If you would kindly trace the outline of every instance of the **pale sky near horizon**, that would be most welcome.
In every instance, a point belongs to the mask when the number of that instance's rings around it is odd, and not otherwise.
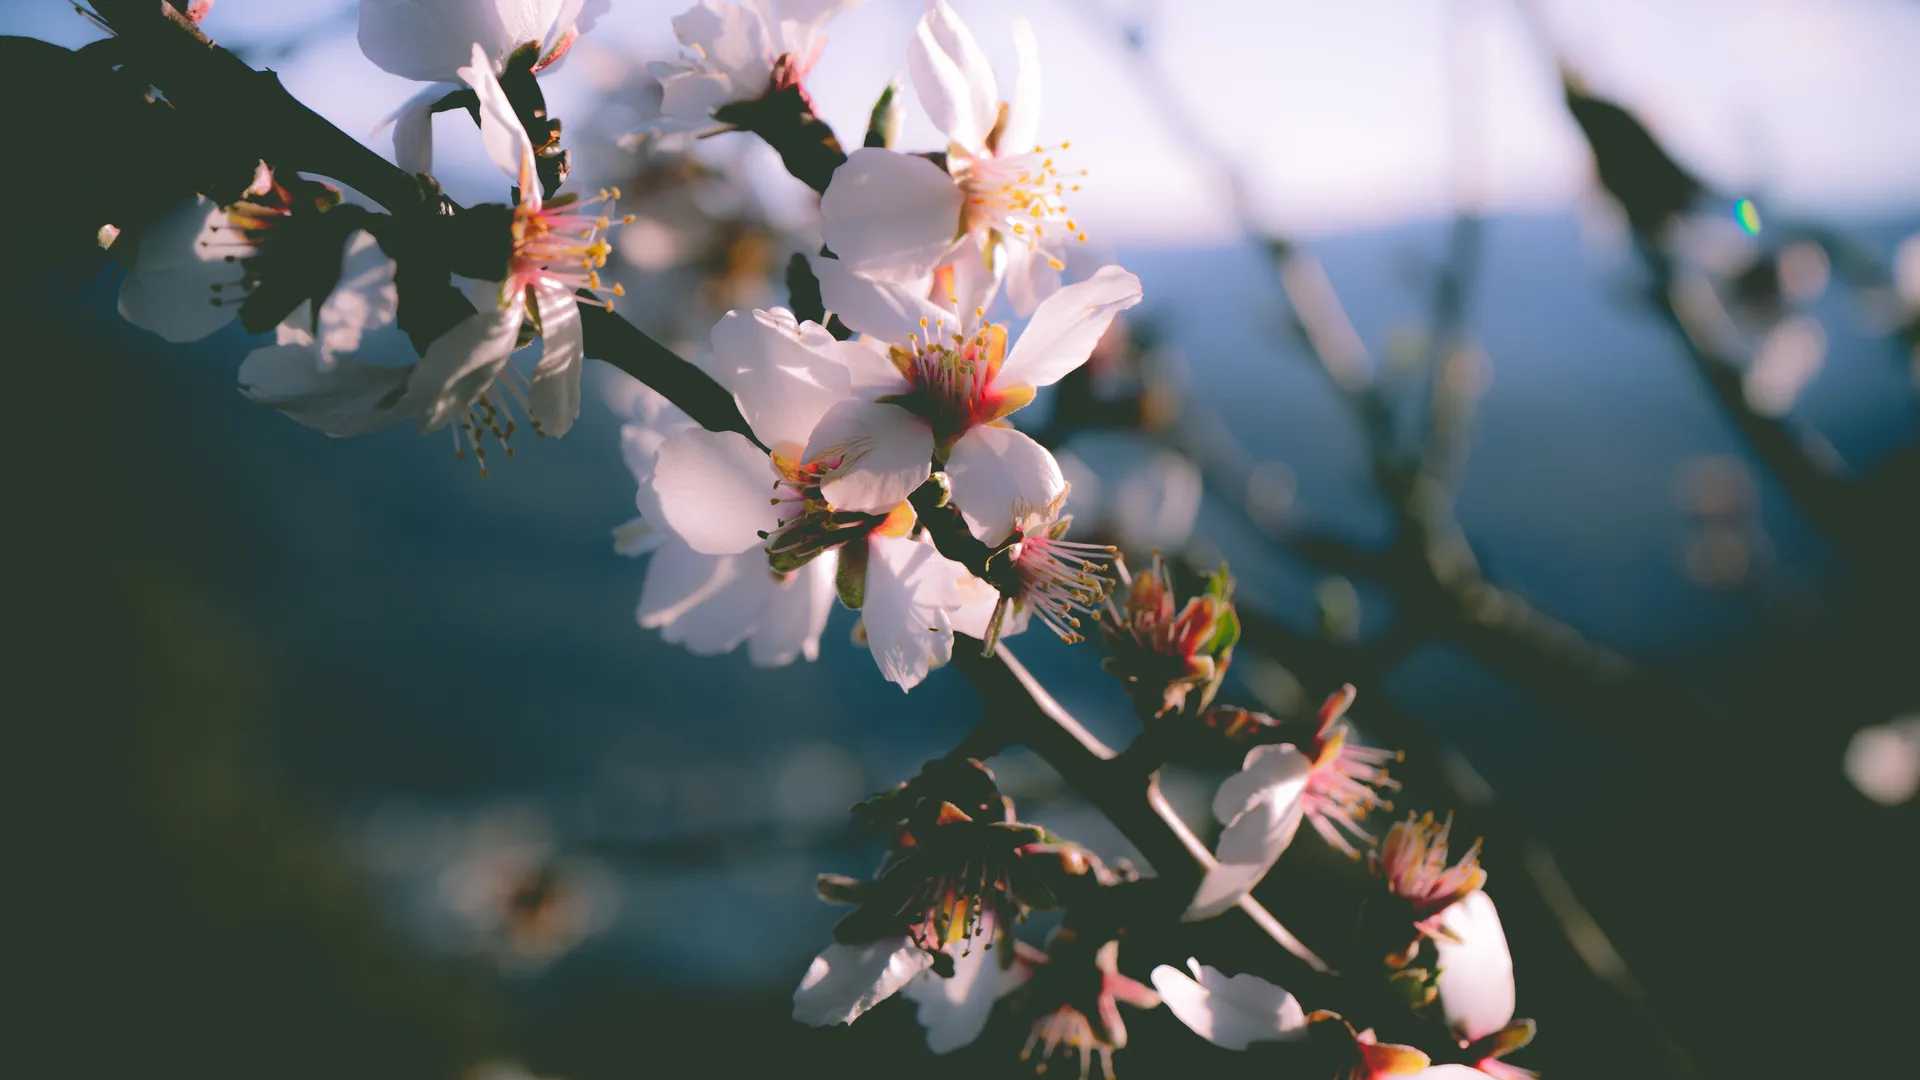
[[[1024,13],[1035,27],[1045,74],[1040,136],[1044,142],[1073,141],[1072,162],[1091,173],[1071,207],[1089,230],[1115,242],[1219,240],[1236,233],[1223,190],[1158,119],[1119,39],[1116,16],[1145,26],[1149,51],[1180,104],[1252,179],[1253,204],[1274,226],[1317,234],[1445,214],[1452,204],[1458,156],[1481,203],[1494,212],[1556,212],[1576,205],[1590,186],[1587,153],[1563,108],[1553,69],[1528,37],[1513,0],[997,0],[953,0],[1009,88],[1013,69],[1009,22]],[[1920,209],[1920,127],[1909,110],[1920,98],[1920,2],[1895,0],[1538,0],[1556,38],[1596,89],[1634,107],[1688,164],[1729,189],[1793,209],[1853,216]],[[391,146],[368,133],[414,86],[375,68],[358,54],[345,2],[291,5],[253,0],[218,0],[207,27],[214,37],[242,44],[299,34],[308,44],[278,64],[285,82],[312,107],[386,153]],[[918,0],[874,0],[836,21],[808,87],[845,142],[856,142],[874,96],[890,75],[905,73],[905,43],[923,6]],[[613,0],[613,11],[547,85],[556,115],[576,117],[591,99],[595,74],[623,61],[672,53],[670,18],[689,0]],[[455,115],[438,127],[448,187],[491,198],[477,140]],[[73,46],[95,35],[63,2],[26,11],[9,4],[0,14],[0,32],[31,34]],[[932,149],[939,139],[911,101],[902,146]],[[1451,135],[1456,104],[1470,104],[1461,137]]]

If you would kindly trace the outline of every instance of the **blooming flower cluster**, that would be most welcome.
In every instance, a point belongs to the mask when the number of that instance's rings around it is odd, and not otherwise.
[[[793,992],[793,1019],[811,1025],[849,1024],[896,995],[911,1003],[935,1053],[976,1042],[1000,1009],[1027,1036],[1018,1056],[1044,1070],[1057,1057],[1113,1080],[1115,1056],[1129,1045],[1123,1006],[1162,1005],[1199,1036],[1231,1051],[1273,1041],[1314,1056],[1316,1076],[1515,1080],[1502,1058],[1531,1039],[1532,1024],[1516,1019],[1513,962],[1476,844],[1449,856],[1450,823],[1430,814],[1395,823],[1376,844],[1367,819],[1400,785],[1386,773],[1398,754],[1359,742],[1346,714],[1356,698],[1344,685],[1295,731],[1289,722],[1217,702],[1242,637],[1232,578],[1224,566],[1209,575],[1155,555],[1147,572],[1130,576],[1112,548],[1068,538],[1070,486],[1049,445],[1016,427],[1012,418],[1088,360],[1117,317],[1142,301],[1141,281],[1116,264],[1069,275],[1068,241],[1085,239],[1065,204],[1078,186],[1063,143],[1038,145],[1039,49],[1024,19],[1012,27],[1017,66],[1010,96],[946,0],[928,0],[903,57],[921,105],[947,144],[926,154],[892,150],[890,88],[864,146],[847,155],[813,112],[804,82],[819,59],[828,20],[861,0],[702,0],[673,23],[684,53],[656,70],[661,114],[643,133],[652,138],[751,130],[819,193],[823,250],[794,255],[788,303],[724,313],[692,363],[661,357],[595,370],[601,396],[620,420],[638,516],[613,530],[619,554],[648,558],[637,621],[701,656],[744,650],[761,667],[815,659],[836,599],[857,614],[856,635],[890,682],[912,690],[975,638],[983,666],[1000,640],[1037,621],[1067,643],[1087,638],[1091,619],[1144,731],[1117,755],[1059,713],[1009,657],[997,666],[968,669],[988,700],[989,718],[963,746],[853,809],[888,835],[883,859],[870,878],[822,874],[821,897],[850,907]],[[552,69],[598,14],[591,0],[362,0],[359,41],[369,60],[429,87],[395,115],[395,158],[415,174],[432,168],[431,118],[463,107],[509,186],[511,201],[461,208],[441,195],[430,175],[405,175],[382,208],[265,160],[122,241],[115,227],[99,236],[131,265],[119,300],[127,318],[174,341],[200,340],[236,320],[263,343],[239,367],[244,396],[334,437],[357,435],[409,420],[422,432],[446,430],[486,470],[488,447],[511,452],[522,419],[537,435],[564,436],[578,414],[592,327],[633,335],[603,282],[615,189],[583,199],[566,182],[560,123],[549,116],[535,74]],[[1253,895],[1306,823],[1359,874],[1364,845],[1371,892],[1339,965],[1376,986],[1338,1003],[1351,1014],[1406,1005],[1376,1036],[1246,970],[1233,975],[1196,962],[1151,967],[1151,986],[1121,968],[1151,963],[1181,922],[1242,910],[1276,944],[1331,974]],[[980,759],[1046,722],[1070,782],[1145,799],[1131,825],[1164,826],[1149,877],[1022,820]],[[474,891],[486,909],[511,906],[521,952],[571,944],[582,927],[553,866],[526,867]],[[1222,827],[1211,858],[1157,791],[1158,769],[1188,752],[1238,767],[1220,783],[1211,808]],[[1032,912],[1060,910],[1044,951],[1015,935]],[[1157,516],[1192,521],[1198,482],[1187,505]]]
[[[628,461],[642,487],[643,523],[621,531],[620,549],[636,554],[669,533],[690,555],[737,561],[764,554],[763,581],[746,585],[741,562],[729,562],[728,578],[670,604],[642,604],[641,620],[702,651],[725,651],[770,624],[762,600],[791,591],[796,580],[831,581],[844,604],[861,612],[860,631],[885,677],[908,690],[951,657],[954,632],[991,641],[1034,618],[1070,641],[1106,594],[1108,549],[1065,539],[1067,484],[1051,452],[1007,421],[1038,393],[1084,362],[1117,314],[1140,301],[1139,280],[1115,265],[1067,286],[1036,291],[1010,251],[1030,254],[1044,207],[1030,198],[1022,220],[958,211],[993,171],[1052,168],[995,161],[990,116],[999,105],[992,78],[964,24],[944,3],[933,3],[921,21],[908,59],[923,100],[956,139],[945,169],[924,158],[868,147],[846,159],[822,198],[823,232],[833,253],[810,260],[824,309],[809,320],[785,308],[732,311],[712,331],[710,373],[735,399],[753,434],[707,432],[650,403],[650,418],[631,415]],[[655,132],[714,125],[716,109],[802,78],[816,58],[824,19],[847,5],[724,5],[708,0],[674,22],[688,59],[662,74],[668,98]],[[920,517],[930,504],[956,511],[987,557],[967,567],[940,550]],[[777,663],[816,653],[820,619],[810,616],[777,624],[805,628],[797,646],[755,650],[756,662]],[[1004,285],[1018,295],[1036,297],[1023,333],[988,317]],[[937,174],[938,199],[900,186],[866,166]],[[1037,95],[1037,71],[1022,79],[1023,92]],[[802,587],[817,612],[824,588]],[[1022,56],[1031,59],[1031,35],[1022,29]]]

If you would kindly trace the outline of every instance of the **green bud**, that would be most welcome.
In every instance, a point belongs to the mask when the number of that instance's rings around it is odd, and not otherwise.
[[[898,80],[893,78],[880,94],[872,109],[863,145],[867,147],[891,148],[898,136],[904,117],[904,103],[900,100]]]

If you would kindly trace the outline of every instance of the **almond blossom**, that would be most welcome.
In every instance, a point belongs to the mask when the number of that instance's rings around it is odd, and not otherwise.
[[[1034,961],[1016,962],[1017,947],[1010,928],[1034,906],[1054,904],[1053,891],[1039,882],[1040,869],[1055,852],[1045,845],[1046,830],[1014,820],[1012,804],[993,785],[991,772],[977,761],[932,761],[918,778],[855,808],[855,814],[894,826],[894,837],[879,873],[871,881],[822,874],[818,889],[824,900],[859,905],[834,927],[835,942],[814,959],[794,996],[794,1019],[815,1026],[850,1023],[879,1002],[905,989],[916,1002],[931,1050],[943,1054],[972,1042],[983,1029],[995,999],[1024,981]]]
[[[337,191],[296,177],[283,183],[263,161],[239,200],[223,207],[202,195],[181,203],[140,231],[128,275],[119,290],[118,311],[130,322],[177,344],[201,340],[231,323],[239,315],[240,306],[257,281],[256,259],[295,215],[321,211],[339,200]]]
[[[628,141],[652,135],[675,135],[726,127],[713,113],[727,104],[758,99],[774,89],[799,88],[826,44],[825,23],[866,0],[747,0],[741,3],[703,0],[671,20],[675,34],[685,53],[679,60],[649,64],[649,71],[662,85],[661,114],[628,137]]]
[[[749,660],[757,666],[780,666],[801,658],[813,661],[832,605],[838,554],[832,551],[788,574],[772,573],[758,551],[715,555],[696,550],[668,526],[652,484],[660,446],[669,439],[699,426],[657,392],[612,368],[602,368],[601,392],[611,408],[626,420],[621,432],[622,455],[637,484],[636,503],[640,516],[615,530],[615,551],[631,557],[651,554],[635,619],[644,628],[661,630],[663,640],[700,655],[726,654],[746,642]]]
[[[1037,308],[1024,331],[1010,344],[1006,326],[985,321],[983,308],[950,291],[940,303],[926,298],[914,285],[871,280],[830,259],[814,262],[826,304],[851,328],[867,336],[868,351],[851,373],[855,397],[827,412],[809,445],[808,456],[837,451],[842,462],[823,479],[823,492],[835,506],[872,513],[903,500],[938,467],[945,470],[954,500],[975,537],[992,546],[1004,543],[1026,516],[1056,510],[1067,489],[1051,452],[1001,420],[1032,401],[1038,388],[1052,384],[1083,363],[1116,315],[1141,299],[1139,279],[1117,266],[1107,266],[1088,279],[1057,291]],[[959,276],[948,274],[942,281],[951,289]]]
[[[1422,938],[1440,939],[1447,936],[1443,918],[1452,906],[1472,895],[1484,885],[1488,874],[1478,863],[1480,844],[1478,840],[1456,861],[1449,863],[1448,842],[1452,819],[1437,822],[1431,813],[1394,824],[1381,844],[1371,855],[1371,869],[1395,905],[1390,915],[1405,918],[1389,929],[1410,925],[1414,934],[1411,944],[1388,957],[1389,964],[1405,965],[1418,950]]]
[[[1187,912],[1186,919],[1205,919],[1226,911],[1255,887],[1289,846],[1304,818],[1334,848],[1358,856],[1340,830],[1367,839],[1357,820],[1374,807],[1386,805],[1376,789],[1397,786],[1380,766],[1398,755],[1351,742],[1343,718],[1356,693],[1350,684],[1331,694],[1321,708],[1316,733],[1306,752],[1290,744],[1264,744],[1248,752],[1241,771],[1220,784],[1212,810],[1225,827],[1216,849],[1219,864],[1208,871]]]
[[[983,634],[997,594],[912,532],[916,519],[904,500],[911,487],[890,503],[868,512],[831,504],[822,481],[843,463],[845,451],[812,446],[831,411],[851,399],[853,373],[845,359],[873,356],[861,345],[839,342],[817,324],[797,322],[785,309],[728,313],[713,330],[714,371],[769,454],[735,432],[710,432],[690,424],[660,440],[647,481],[659,522],[698,555],[737,557],[777,576],[797,572],[854,544],[854,552],[813,572],[845,577],[840,594],[860,609],[862,633],[883,676],[908,690],[950,659],[954,632]]]
[[[1020,1056],[1025,1061],[1039,1048],[1039,1073],[1045,1071],[1047,1061],[1062,1049],[1078,1055],[1080,1080],[1089,1079],[1092,1060],[1098,1057],[1105,1080],[1114,1080],[1113,1055],[1128,1045],[1128,1034],[1119,1004],[1138,1009],[1156,1009],[1163,1001],[1159,993],[1118,970],[1119,940],[1103,935],[1088,937],[1065,924],[1055,932],[1034,977],[1034,994],[1026,1004],[1027,1011],[1038,1012]]]
[[[856,270],[881,276],[916,276],[949,262],[969,239],[997,274],[1006,275],[1008,295],[1018,313],[1026,314],[1059,285],[1064,243],[1085,237],[1068,214],[1064,199],[1077,185],[1077,175],[1063,171],[1048,148],[1034,145],[1040,100],[1040,74],[1036,44],[1025,18],[1012,23],[1019,68],[1010,102],[1002,104],[993,71],[969,30],[944,0],[930,0],[908,51],[908,67],[918,96],[933,123],[948,139],[944,168],[923,157],[874,147],[855,150],[822,195],[822,235],[831,250]]]
[[[416,367],[408,391],[407,407],[419,410],[423,434],[455,423],[456,447],[463,437],[480,454],[482,437],[490,432],[502,439],[511,434],[515,409],[527,413],[537,434],[563,436],[578,415],[584,346],[575,290],[601,287],[598,272],[611,250],[598,233],[611,222],[594,207],[618,195],[608,191],[582,203],[570,195],[544,202],[535,173],[534,149],[490,67],[482,45],[470,46],[472,65],[459,70],[479,99],[482,138],[491,159],[518,185],[519,201],[513,209],[511,254],[495,298],[433,341]],[[530,310],[537,319],[543,350],[532,372],[524,377],[508,363]]]
[[[496,76],[502,74],[508,57],[526,45],[536,45],[539,54],[532,67],[536,73],[554,65],[568,52],[579,33],[591,28],[598,16],[608,9],[610,0],[360,0],[357,35],[362,54],[385,71],[428,85],[386,120],[394,125],[395,160],[403,169],[420,174],[433,171],[432,116],[437,102],[471,84],[460,70],[471,61]]]

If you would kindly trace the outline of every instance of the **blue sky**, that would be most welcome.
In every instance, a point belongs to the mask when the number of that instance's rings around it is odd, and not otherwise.
[[[1154,117],[1148,90],[1132,75],[1115,29],[1117,17],[1146,26],[1151,53],[1186,113],[1251,176],[1254,205],[1275,225],[1295,232],[1326,232],[1446,213],[1458,189],[1496,211],[1563,211],[1588,199],[1588,161],[1560,104],[1554,73],[1529,38],[1512,0],[952,0],[1001,71],[1013,70],[1007,23],[1024,11],[1034,24],[1046,70],[1042,140],[1069,140],[1089,179],[1073,211],[1102,239],[1118,242],[1215,240],[1234,232],[1222,190]],[[1920,205],[1920,128],[1910,113],[1920,94],[1920,4],[1894,0],[1535,0],[1556,37],[1598,90],[1635,106],[1685,161],[1724,186],[1780,206],[1855,216]],[[295,93],[348,130],[368,137],[380,118],[411,89],[359,56],[344,2],[291,5],[261,0],[219,0],[207,27],[217,39],[251,42],[297,35],[308,44],[279,65]],[[810,85],[825,116],[851,139],[887,76],[904,72],[904,43],[922,6],[915,0],[872,0],[836,23]],[[630,61],[672,52],[669,19],[686,1],[614,0],[614,10],[549,85],[559,115],[580,115],[598,83]],[[64,4],[0,11],[0,30],[76,44],[93,35]],[[450,187],[492,183],[470,131],[446,117],[442,161]],[[904,144],[931,147],[938,137],[912,106]]]

